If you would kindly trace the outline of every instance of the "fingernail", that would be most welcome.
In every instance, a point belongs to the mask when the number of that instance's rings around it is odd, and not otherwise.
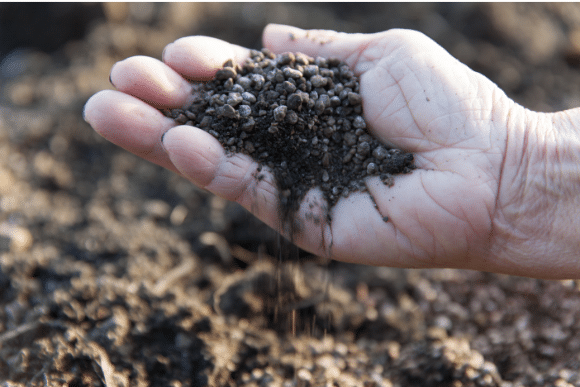
[[[167,132],[164,132],[161,137],[161,145],[164,151],[167,152],[164,145],[163,140],[164,142],[164,138]]]
[[[164,60],[168,47],[173,43],[171,43],[164,47],[164,48],[162,52],[161,59],[162,61],[166,61]]]
[[[109,78],[109,82],[110,82],[112,86],[116,88],[116,87],[113,82],[112,79],[112,73],[114,68],[116,64],[114,64],[111,69],[110,71]]]
[[[166,135],[171,129],[168,130],[162,134],[161,139],[161,146],[163,150],[167,153],[168,153],[166,149],[164,144],[164,140]]]
[[[92,126],[92,125],[89,121],[87,117],[87,108],[93,99],[94,96],[90,97],[92,98],[89,98],[83,107],[82,112],[82,117],[84,121],[88,123],[88,124]]]
[[[87,121],[86,114],[86,102],[85,105],[83,107],[82,113],[82,117],[85,122],[90,123]]]

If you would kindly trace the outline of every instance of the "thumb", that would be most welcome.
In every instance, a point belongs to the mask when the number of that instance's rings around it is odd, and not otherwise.
[[[279,53],[287,51],[296,52],[300,52],[313,57],[320,56],[325,58],[334,57],[346,62],[355,72],[359,76],[365,69],[354,69],[355,61],[358,55],[352,55],[362,51],[367,44],[372,39],[372,35],[359,33],[354,34],[338,32],[330,30],[305,30],[295,27],[277,24],[270,24],[265,27],[262,38],[264,46],[274,52]]]
[[[455,67],[460,63],[437,43],[424,34],[418,31],[402,29],[392,29],[380,32],[367,34],[363,33],[347,33],[328,30],[305,30],[295,27],[277,24],[268,24],[262,34],[263,46],[277,53],[288,51],[300,52],[313,57],[320,56],[325,58],[334,57],[344,61],[354,72],[358,76],[376,66],[378,62],[386,58],[392,61],[397,62],[405,59],[418,62],[428,58],[422,65],[426,67],[431,64],[445,68],[447,66]],[[412,59],[416,57],[421,59]]]

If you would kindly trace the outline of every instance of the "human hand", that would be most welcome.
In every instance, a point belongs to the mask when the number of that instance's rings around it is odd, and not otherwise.
[[[414,31],[392,30],[376,34],[344,34],[328,31],[307,31],[271,24],[264,30],[263,45],[276,53],[288,51],[304,53],[311,56],[336,57],[346,62],[360,79],[360,92],[368,128],[383,142],[414,153],[417,169],[410,174],[396,176],[394,187],[384,186],[378,177],[367,179],[368,193],[354,193],[340,200],[332,210],[332,223],[315,222],[305,214],[312,211],[306,203],[321,203],[321,192],[313,190],[307,196],[297,215],[301,222],[301,231],[292,237],[297,245],[319,255],[354,263],[402,267],[453,267],[549,278],[580,276],[580,265],[570,257],[578,254],[578,242],[565,255],[549,258],[555,243],[547,232],[554,224],[556,211],[546,211],[547,199],[537,190],[547,159],[533,150],[547,145],[533,143],[558,126],[570,128],[570,120],[560,115],[545,115],[528,111],[514,103],[493,83],[451,57],[445,50],[422,34]],[[104,138],[144,158],[179,173],[197,185],[229,200],[236,201],[274,228],[280,229],[277,188],[271,174],[258,181],[252,176],[258,165],[246,155],[227,157],[220,143],[207,132],[187,126],[178,126],[156,109],[182,107],[190,101],[192,88],[187,80],[210,79],[227,59],[242,64],[250,50],[208,37],[187,37],[166,46],[162,62],[146,57],[132,57],[116,64],[111,71],[111,81],[119,91],[103,91],[90,98],[85,108],[85,118]],[[528,188],[530,175],[537,184]],[[322,206],[318,206],[318,215],[324,219]]]

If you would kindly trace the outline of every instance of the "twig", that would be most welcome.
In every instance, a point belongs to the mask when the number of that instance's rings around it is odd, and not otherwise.
[[[91,341],[92,342],[86,342],[86,348],[84,352],[93,352],[86,355],[95,355],[94,358],[96,362],[102,370],[105,381],[105,385],[108,387],[125,387],[129,385],[128,376],[116,371],[114,366],[111,362],[107,353],[103,348],[96,343]]]
[[[196,266],[196,262],[198,261],[197,256],[192,256],[184,257],[180,265],[179,265],[168,272],[162,277],[157,281],[152,290],[153,294],[159,296],[166,292],[171,286],[183,277],[187,276],[195,270]]]
[[[200,242],[207,246],[211,246],[215,247],[222,260],[225,264],[231,263],[232,257],[227,240],[221,235],[217,233],[213,232],[205,232],[199,236]]]
[[[6,341],[13,339],[20,335],[35,329],[39,327],[42,324],[39,322],[31,322],[33,323],[28,323],[21,325],[14,329],[8,331],[0,335],[0,345]]]

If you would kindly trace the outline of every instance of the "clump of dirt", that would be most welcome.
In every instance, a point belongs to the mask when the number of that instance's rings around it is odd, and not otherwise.
[[[393,185],[393,174],[407,173],[414,169],[413,155],[384,145],[371,135],[363,118],[358,79],[346,64],[335,58],[313,58],[303,54],[287,52],[276,56],[267,49],[252,50],[249,59],[241,66],[228,60],[210,82],[197,84],[195,101],[188,107],[164,112],[178,123],[199,127],[216,137],[229,153],[243,153],[249,155],[260,164],[273,172],[280,194],[280,208],[283,219],[289,220],[298,209],[301,201],[311,188],[320,187],[329,209],[342,197],[346,197],[352,192],[365,190],[364,178],[378,175],[385,184]]]

